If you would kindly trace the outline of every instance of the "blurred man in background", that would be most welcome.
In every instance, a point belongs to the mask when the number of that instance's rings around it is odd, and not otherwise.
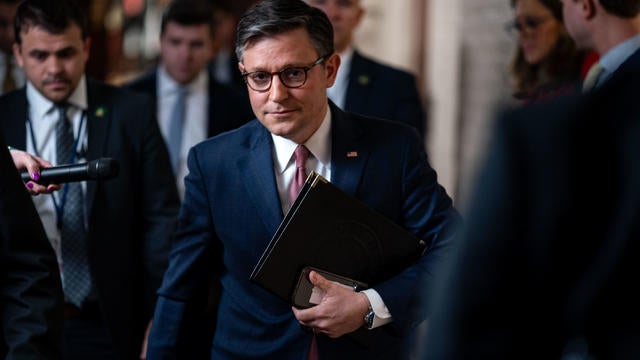
[[[426,129],[425,114],[420,95],[417,89],[415,77],[409,73],[380,63],[361,54],[355,47],[353,43],[354,32],[364,16],[365,11],[361,4],[361,0],[305,0],[311,5],[319,8],[325,12],[333,25],[334,33],[334,44],[336,51],[341,56],[341,65],[334,85],[328,89],[328,97],[343,110],[379,118],[402,122],[412,126],[424,137]]]
[[[184,184],[183,180],[187,173],[186,159],[188,151],[193,145],[222,132],[236,128],[254,118],[248,100],[236,90],[217,81],[208,70],[207,66],[213,51],[212,41],[216,28],[211,7],[207,0],[175,0],[168,5],[162,17],[160,40],[160,65],[127,86],[131,89],[148,94],[153,98],[159,126],[169,150],[180,196],[184,195]]]

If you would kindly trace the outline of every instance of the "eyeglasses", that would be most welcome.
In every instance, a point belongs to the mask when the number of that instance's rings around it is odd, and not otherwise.
[[[505,25],[505,30],[509,33],[515,34],[519,34],[526,30],[529,31],[533,31],[537,29],[541,25],[549,20],[551,18],[548,16],[546,17],[542,16],[526,16],[521,20],[515,20],[510,22]]]
[[[289,67],[276,72],[259,71],[244,73],[242,75],[243,80],[249,87],[255,91],[262,92],[268,91],[271,86],[273,76],[277,74],[282,84],[288,88],[298,88],[302,86],[306,83],[308,71],[325,60],[327,55],[320,57],[309,66],[299,67]]]

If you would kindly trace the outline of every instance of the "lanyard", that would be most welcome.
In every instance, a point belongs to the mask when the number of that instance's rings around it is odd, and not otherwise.
[[[58,229],[62,228],[64,209],[66,202],[67,193],[69,184],[65,183],[63,186],[59,203],[53,193],[51,195],[56,213],[57,217],[57,223]],[[77,158],[77,148],[81,135],[86,116],[86,112],[82,110],[82,113],[78,130],[77,136],[74,137],[73,148],[68,164],[74,164]],[[35,133],[32,122],[29,115],[29,111],[27,108],[27,123],[29,126],[29,131],[34,150],[36,156],[40,157],[36,140]]]

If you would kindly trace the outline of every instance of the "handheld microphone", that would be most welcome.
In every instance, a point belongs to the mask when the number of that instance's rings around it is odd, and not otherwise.
[[[104,180],[112,178],[118,175],[119,171],[119,165],[116,159],[109,158],[102,158],[88,162],[44,168],[40,169],[40,178],[36,181],[31,179],[28,172],[21,173],[21,177],[24,182],[31,181],[44,185],[91,180]]]

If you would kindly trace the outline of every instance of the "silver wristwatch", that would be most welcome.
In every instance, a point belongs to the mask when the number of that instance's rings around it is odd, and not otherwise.
[[[364,316],[365,327],[370,330],[373,328],[373,324],[375,316],[375,312],[373,310],[371,306],[369,306],[369,310],[365,317]]]

